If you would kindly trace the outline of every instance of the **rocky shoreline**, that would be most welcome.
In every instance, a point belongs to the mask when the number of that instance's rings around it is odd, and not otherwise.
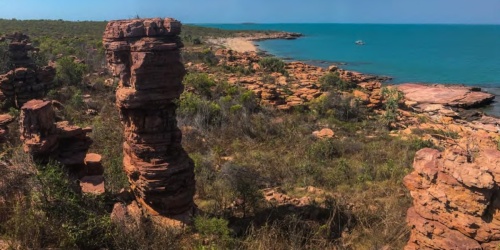
[[[384,88],[395,90],[401,94],[395,112],[395,120],[389,124],[392,128],[391,135],[406,139],[416,138],[431,142],[437,149],[425,148],[417,152],[413,166],[415,171],[404,178],[404,183],[410,192],[413,206],[407,211],[407,222],[411,230],[410,240],[404,249],[453,249],[463,247],[470,249],[492,249],[500,243],[500,196],[498,190],[500,183],[500,153],[499,148],[500,119],[483,113],[476,109],[490,104],[496,95],[484,92],[479,88],[453,85],[409,83],[382,87],[383,80],[378,77],[341,69],[334,65],[327,69],[298,62],[286,62],[286,75],[274,72],[270,74],[276,81],[267,83],[258,62],[260,58],[256,52],[237,52],[225,49],[219,49],[215,52],[220,64],[250,68],[256,72],[248,76],[233,74],[226,74],[227,80],[230,84],[236,84],[254,92],[261,101],[261,105],[270,105],[285,111],[291,110],[298,106],[306,106],[329,94],[320,88],[318,81],[321,77],[329,73],[337,73],[342,80],[354,83],[358,86],[351,93],[342,91],[338,98],[354,98],[377,114],[384,116],[389,111],[383,107],[392,95],[384,94]],[[204,72],[203,67],[199,65],[188,65],[188,70]]]

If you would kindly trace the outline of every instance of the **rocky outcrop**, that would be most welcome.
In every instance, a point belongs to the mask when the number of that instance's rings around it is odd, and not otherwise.
[[[404,178],[404,183],[409,190],[413,199],[413,206],[408,210],[407,221],[411,228],[411,234],[409,242],[405,249],[496,249],[500,240],[500,195],[499,191],[500,175],[500,152],[490,146],[485,147],[472,143],[467,144],[458,144],[454,147],[450,147],[443,152],[433,149],[426,148],[417,152],[413,166],[415,171]]]
[[[92,141],[87,134],[92,130],[89,128],[83,128],[71,125],[66,121],[56,122],[55,106],[62,106],[58,103],[52,101],[32,100],[26,103],[22,106],[19,120],[21,139],[23,143],[24,151],[31,154],[36,160],[45,161],[49,159],[54,159],[66,166],[81,179],[82,191],[99,194],[104,193],[104,180],[102,176],[104,169],[102,168],[100,155],[87,153]],[[92,182],[92,187],[82,184]]]
[[[248,36],[248,40],[253,41],[271,40],[278,39],[282,39],[291,40],[299,38],[303,36],[304,35],[300,33],[290,32],[274,32],[270,33],[251,33],[249,38]],[[248,33],[240,33],[241,37],[244,37],[248,35]]]
[[[286,62],[285,66],[286,74],[279,72],[266,72],[259,64],[261,57],[255,52],[240,52],[224,49],[217,49],[214,54],[219,60],[219,65],[233,67],[244,68],[255,73],[249,76],[243,76],[236,74],[227,74],[227,81],[231,84],[237,84],[253,92],[260,101],[260,105],[272,106],[285,111],[293,109],[294,107],[306,105],[310,102],[324,94],[319,83],[320,78],[329,73],[337,74],[342,80],[357,84],[360,90],[353,90],[354,96],[359,99],[369,108],[379,108],[382,104],[381,90],[382,86],[381,82],[388,79],[387,77],[381,77],[340,69],[336,66],[332,65],[327,69],[320,67],[311,65],[301,62]],[[209,69],[198,64],[196,65],[188,64],[189,68],[194,71],[200,71],[205,72]]]
[[[123,165],[128,177],[133,192],[140,205],[154,215],[158,214],[168,216],[181,214],[192,211],[194,207],[193,197],[195,192],[194,169],[193,163],[181,146],[181,131],[177,128],[175,99],[179,97],[183,90],[182,80],[185,74],[185,70],[180,58],[180,48],[183,46],[178,36],[181,30],[181,23],[171,18],[161,19],[139,19],[116,21],[109,22],[104,33],[103,41],[106,51],[107,61],[112,74],[119,78],[119,87],[116,93],[116,104],[120,110],[121,120],[125,127],[125,141],[123,145],[124,155]]]
[[[407,83],[405,84],[397,85],[397,89],[403,93],[406,100],[415,102],[419,105],[426,104],[439,104],[454,107],[466,108],[477,107],[491,102],[496,96],[490,93],[482,92],[480,88],[462,86],[434,84],[433,85],[421,84]]]
[[[10,62],[12,66],[12,70],[3,75],[0,75],[0,90],[4,98],[12,105],[16,107],[21,107],[23,104],[32,99],[42,99],[48,90],[52,85],[55,75],[55,69],[51,66],[38,67],[29,56],[31,52],[38,51],[38,49],[33,47],[29,40],[28,36],[18,33],[16,33],[2,38],[5,39],[10,40],[9,47],[9,52]]]

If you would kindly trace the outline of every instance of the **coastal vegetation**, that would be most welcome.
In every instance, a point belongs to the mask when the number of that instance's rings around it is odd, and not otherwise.
[[[178,124],[183,132],[183,146],[194,161],[197,187],[196,202],[200,211],[192,226],[181,232],[154,226],[146,222],[138,224],[136,228],[123,228],[112,223],[109,215],[114,203],[122,201],[123,190],[128,188],[126,176],[122,169],[122,127],[114,103],[116,82],[105,84],[107,79],[101,38],[106,22],[88,22],[0,20],[2,35],[18,31],[28,34],[39,48],[40,65],[54,59],[57,66],[57,85],[47,96],[62,103],[65,108],[57,112],[60,117],[76,125],[93,127],[91,151],[100,153],[103,157],[107,193],[102,196],[83,195],[77,192],[68,172],[55,162],[47,164],[36,162],[23,152],[16,123],[11,124],[9,141],[1,145],[0,162],[0,233],[14,248],[143,249],[227,249],[375,249],[386,247],[399,249],[406,243],[409,233],[404,218],[411,199],[402,182],[403,177],[409,173],[415,152],[421,148],[434,146],[430,141],[418,139],[405,140],[391,136],[387,122],[393,121],[400,95],[388,90],[385,117],[381,117],[368,110],[357,99],[342,95],[356,88],[355,84],[341,80],[337,74],[329,73],[317,81],[327,94],[289,112],[260,104],[257,95],[238,84],[230,84],[219,75],[224,73],[251,75],[255,72],[244,65],[220,65],[212,49],[205,42],[205,38],[235,36],[243,31],[228,31],[187,25],[183,26],[182,38],[186,46],[183,52],[184,63],[203,63],[207,68],[201,72],[189,72],[184,79],[186,90],[178,100]],[[277,81],[273,73],[287,74],[284,61],[273,57],[263,57],[258,64],[267,72],[263,79],[267,84]],[[304,207],[269,202],[264,197],[272,191],[294,197],[308,197],[313,201]],[[320,139],[310,133],[321,128],[332,128],[336,137]],[[1,56],[1,65],[8,65],[8,57]],[[0,49],[5,52],[5,43]]]

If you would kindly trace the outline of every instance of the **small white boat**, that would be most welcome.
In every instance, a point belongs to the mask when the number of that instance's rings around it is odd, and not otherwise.
[[[362,40],[358,40],[354,43],[357,45],[365,45],[365,44]]]

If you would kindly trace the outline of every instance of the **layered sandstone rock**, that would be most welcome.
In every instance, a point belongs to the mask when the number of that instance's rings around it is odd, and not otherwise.
[[[56,160],[64,165],[81,177],[82,191],[93,193],[104,193],[104,180],[102,176],[103,172],[100,154],[86,154],[92,142],[87,133],[91,132],[91,128],[81,128],[77,126],[70,125],[67,121],[56,122],[55,106],[60,106],[59,103],[51,101],[31,100],[24,104],[22,107],[19,121],[20,125],[20,132],[25,152],[29,153],[38,160],[46,161],[50,158]]]
[[[500,195],[499,191],[500,175],[500,151],[490,147],[481,148],[477,145],[463,145],[450,147],[443,152],[433,149],[426,148],[417,152],[414,163],[414,171],[404,178],[404,183],[409,190],[413,199],[413,207],[408,210],[407,221],[411,228],[411,236],[406,249],[496,249],[500,240]]]
[[[15,34],[4,37],[4,39],[10,40],[9,47],[9,53],[10,61],[12,66],[12,70],[3,75],[0,75],[0,90],[2,93],[3,97],[16,107],[21,107],[23,104],[32,99],[39,99],[43,98],[48,90],[52,85],[55,75],[55,69],[51,66],[37,67],[34,62],[29,56],[31,52],[39,50],[33,47],[29,40],[28,36],[16,32]]]
[[[108,63],[113,75],[119,77],[119,87],[116,94],[117,99],[116,103],[120,111],[122,123],[125,127],[124,158],[123,162],[132,190],[140,204],[154,214],[169,215],[180,214],[192,210],[194,206],[193,199],[195,189],[194,172],[194,164],[183,149],[181,145],[181,131],[177,128],[175,99],[179,97],[183,90],[182,80],[185,74],[185,70],[180,58],[180,48],[183,46],[178,36],[181,29],[181,23],[171,18],[163,19],[137,19],[108,22],[103,39]]]

